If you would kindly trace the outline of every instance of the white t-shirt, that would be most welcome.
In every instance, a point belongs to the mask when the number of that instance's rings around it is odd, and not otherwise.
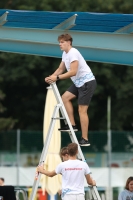
[[[64,51],[62,55],[62,62],[64,62],[67,70],[68,72],[70,69],[70,63],[74,61],[78,61],[78,70],[76,75],[72,77],[71,78],[76,87],[80,87],[84,85],[84,83],[88,82],[89,81],[94,80],[95,78],[90,68],[87,64],[85,60],[78,50],[74,48],[71,48],[67,54],[65,51]]]
[[[90,169],[86,163],[87,162],[85,162],[78,160],[69,160],[64,162],[63,162],[59,164],[56,168],[55,172],[58,174],[62,174],[62,196],[63,198],[65,194],[84,194],[84,181],[85,175],[90,174]]]

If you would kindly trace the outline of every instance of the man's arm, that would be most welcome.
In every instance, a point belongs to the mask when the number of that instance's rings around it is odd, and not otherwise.
[[[66,79],[76,75],[78,70],[78,61],[73,61],[70,65],[70,71],[69,71],[65,73],[60,75],[59,78],[62,79]]]
[[[62,61],[56,71],[50,76],[45,78],[45,82],[49,83],[50,85],[51,81],[51,78],[49,77],[54,76],[56,78],[55,82],[57,79],[57,75],[58,75],[62,74],[65,70],[66,68],[65,67],[65,63]]]
[[[53,176],[57,175],[54,169],[54,171],[48,171],[43,168],[43,166],[38,166],[37,169],[38,172],[45,175],[49,177],[53,177]]]
[[[95,186],[96,184],[95,180],[92,179],[90,175],[91,174],[89,174],[85,175],[85,176],[88,184],[91,185]]]
[[[66,79],[76,75],[78,68],[78,61],[73,61],[70,65],[70,71],[67,72],[63,74],[58,73],[60,72],[59,68],[53,73],[55,74],[50,75],[52,76],[47,77],[47,80],[45,79],[46,82],[50,84],[56,81],[57,81],[57,74],[59,77],[59,79],[63,80],[61,79]]]
[[[57,69],[51,76],[54,75],[56,76],[61,74],[64,73],[65,69],[66,71],[65,63],[62,61]]]

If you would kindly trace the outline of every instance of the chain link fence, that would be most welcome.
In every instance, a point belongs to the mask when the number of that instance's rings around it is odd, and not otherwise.
[[[16,166],[19,161],[19,166],[35,166],[38,164],[43,147],[43,131],[30,131],[20,130],[20,134],[18,138],[18,130],[13,130],[11,131],[0,131],[0,166]],[[117,131],[111,131],[111,146],[112,162],[112,166],[121,166],[128,167],[133,166],[133,132]],[[107,131],[89,131],[89,138],[91,145],[90,147],[82,147],[82,150],[89,165],[95,167],[103,167],[107,166],[108,153],[107,136]],[[68,133],[62,131],[61,140],[61,147],[67,146],[71,141]],[[77,137],[79,140],[81,136],[81,132],[76,132]],[[19,160],[18,159],[18,154],[20,154]]]

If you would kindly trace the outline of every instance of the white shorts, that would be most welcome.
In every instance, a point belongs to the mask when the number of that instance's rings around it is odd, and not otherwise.
[[[63,200],[85,200],[85,198],[83,194],[66,194],[63,198]]]

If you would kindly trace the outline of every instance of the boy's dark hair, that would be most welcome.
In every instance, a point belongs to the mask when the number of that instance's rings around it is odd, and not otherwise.
[[[127,179],[125,189],[129,190],[129,184],[132,180],[133,182],[133,176],[131,177],[130,177]]]
[[[59,36],[58,37],[58,41],[62,40],[61,39],[65,41],[70,41],[70,42],[72,46],[72,42],[73,40],[70,34],[63,34]]]
[[[60,152],[60,155],[61,157],[66,155],[67,153],[68,155],[68,148],[67,147],[63,147]]]
[[[1,179],[4,183],[4,178],[0,178],[0,181]]]
[[[68,152],[70,156],[75,156],[77,153],[78,149],[78,145],[75,143],[71,143],[66,147],[68,148]]]

